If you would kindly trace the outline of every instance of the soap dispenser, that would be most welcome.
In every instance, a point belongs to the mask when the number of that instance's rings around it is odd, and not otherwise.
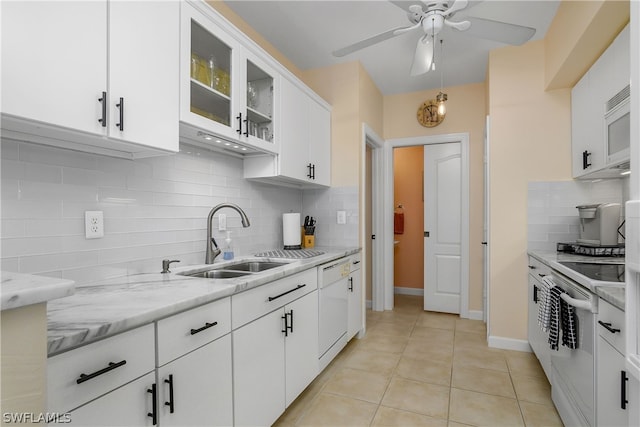
[[[227,231],[227,235],[223,249],[223,259],[226,260],[232,260],[234,257],[231,235],[231,231]]]

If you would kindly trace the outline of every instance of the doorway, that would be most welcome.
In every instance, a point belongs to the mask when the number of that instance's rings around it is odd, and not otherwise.
[[[384,239],[383,211],[384,201],[383,193],[384,163],[384,142],[368,125],[363,123],[362,128],[362,142],[361,159],[362,169],[360,199],[363,215],[360,232],[360,239],[363,250],[363,281],[365,288],[363,304],[375,311],[381,311],[385,309],[385,302],[383,281],[385,277],[385,263],[381,261],[383,257]],[[367,310],[362,310],[364,315]]]
[[[451,144],[459,144],[459,184],[460,188],[459,207],[460,216],[458,221],[460,234],[458,264],[459,262],[459,297],[456,303],[459,307],[456,311],[464,318],[469,317],[469,211],[469,137],[467,133],[461,133],[388,140],[385,146],[384,190],[383,225],[384,235],[387,241],[382,249],[385,272],[383,290],[385,311],[393,309],[394,291],[394,216],[395,202],[394,191],[394,149],[400,147],[444,145]],[[449,257],[448,262],[453,258]]]

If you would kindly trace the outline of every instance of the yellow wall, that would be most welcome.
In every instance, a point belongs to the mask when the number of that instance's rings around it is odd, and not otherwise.
[[[482,290],[483,258],[481,242],[483,238],[483,140],[486,112],[485,87],[483,83],[447,87],[443,90],[448,94],[447,113],[444,122],[433,128],[421,127],[416,118],[417,109],[425,100],[434,99],[439,90],[432,90],[384,96],[384,139],[391,139],[454,133],[469,133],[469,144],[470,226],[469,310],[482,310]]]
[[[629,1],[608,0],[564,1],[560,3],[556,14],[545,37],[545,88],[554,89],[572,87],[604,51],[629,21]]]
[[[424,211],[423,192],[424,146],[415,146],[413,147],[400,147],[394,149],[394,206],[403,205],[404,217],[404,234],[394,234],[394,240],[399,242],[394,247],[394,285],[400,287],[424,289],[424,239],[423,235]]]
[[[490,200],[490,265],[491,335],[527,340],[527,331],[527,189],[528,181],[571,180],[571,151],[570,88],[545,92],[544,41],[536,41],[517,47],[508,47],[492,51],[490,55],[490,174],[491,185]]]
[[[249,25],[226,4],[221,0],[205,0],[209,5],[217,11],[241,31],[266,51],[291,72],[299,78],[301,75],[301,70],[297,67],[285,56]]]

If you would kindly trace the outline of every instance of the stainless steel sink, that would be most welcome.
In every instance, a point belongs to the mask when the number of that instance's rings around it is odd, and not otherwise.
[[[248,261],[236,264],[229,266],[223,268],[226,270],[242,271],[253,272],[259,272],[270,269],[282,266],[289,263],[283,262],[259,261]]]
[[[193,273],[184,274],[193,277],[207,278],[218,279],[233,278],[245,276],[252,273],[246,272],[237,271],[219,270],[209,270]]]

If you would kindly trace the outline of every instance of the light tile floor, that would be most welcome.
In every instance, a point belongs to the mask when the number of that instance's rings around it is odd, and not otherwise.
[[[486,341],[486,330],[484,322],[462,319],[455,315],[422,311],[422,297],[396,295],[396,307],[393,311],[367,312],[367,335],[362,339],[353,339],[328,367],[320,374],[276,422],[277,427],[319,425],[342,426],[500,426],[563,426],[552,403],[550,386],[534,354],[488,348]]]

